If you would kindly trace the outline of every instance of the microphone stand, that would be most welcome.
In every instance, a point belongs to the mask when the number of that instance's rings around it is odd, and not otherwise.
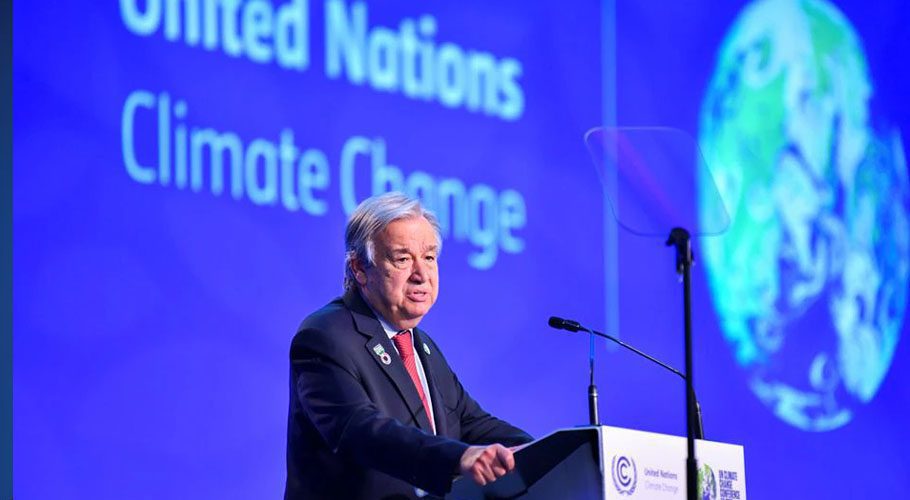
[[[591,375],[591,380],[589,388],[589,415],[595,416],[591,419],[592,425],[600,425],[595,422],[597,411],[597,391],[594,385],[593,370],[593,360],[594,356],[593,345],[593,337],[598,336],[609,340],[632,352],[649,360],[675,374],[687,382],[686,375],[669,365],[620,340],[615,337],[596,330],[589,329],[575,322],[569,321],[554,324],[551,319],[551,327],[559,329],[564,329],[568,331],[583,331],[591,334],[592,345],[592,349],[590,357]],[[696,422],[695,422],[694,435],[695,439],[704,439],[704,429],[700,405],[695,397]],[[695,396],[694,387],[692,395]],[[591,396],[593,387],[593,399]]]
[[[590,332],[589,360],[590,380],[588,391],[589,423],[593,426],[599,426],[598,407],[597,401],[598,397],[597,390],[595,383],[595,376],[594,372],[595,360],[595,341],[593,332]]]
[[[672,229],[665,246],[674,246],[676,250],[676,271],[683,278],[684,296],[685,364],[686,380],[686,403],[687,455],[686,463],[687,479],[687,500],[697,500],[697,464],[694,445],[697,416],[696,404],[693,381],[692,339],[691,316],[691,267],[694,262],[689,232],[682,228],[677,227]]]

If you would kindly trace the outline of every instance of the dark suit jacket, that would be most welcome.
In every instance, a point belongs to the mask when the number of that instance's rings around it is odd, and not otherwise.
[[[416,498],[415,486],[435,495],[443,496],[450,488],[462,455],[470,444],[500,443],[510,446],[526,443],[532,438],[519,429],[486,413],[465,391],[435,343],[424,331],[414,328],[415,350],[424,368],[430,392],[437,433],[433,435],[418,393],[401,360],[381,325],[357,291],[350,291],[305,319],[293,339],[290,352],[291,368],[287,458],[288,472],[285,499],[351,499]],[[391,364],[385,365],[376,350],[390,354]]]

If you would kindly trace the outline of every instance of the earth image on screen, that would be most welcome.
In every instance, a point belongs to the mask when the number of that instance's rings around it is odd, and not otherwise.
[[[718,191],[732,221],[725,235],[703,240],[701,256],[722,331],[754,394],[780,419],[804,431],[827,431],[846,425],[860,407],[874,398],[891,366],[907,306],[910,229],[908,225],[908,173],[900,133],[873,104],[875,93],[861,41],[846,17],[834,6],[823,0],[760,0],[747,5],[734,21],[720,47],[715,66],[702,103],[698,142],[712,175],[699,179],[699,217],[709,219],[707,194]]]

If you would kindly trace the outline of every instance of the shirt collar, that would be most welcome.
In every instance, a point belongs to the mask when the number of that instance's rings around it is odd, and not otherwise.
[[[395,329],[385,320],[383,316],[376,311],[367,301],[364,301],[376,317],[380,323],[383,329],[387,335],[390,340],[401,331]]]

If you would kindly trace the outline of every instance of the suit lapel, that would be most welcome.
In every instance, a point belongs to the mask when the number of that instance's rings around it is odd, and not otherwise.
[[[442,397],[437,387],[434,358],[437,354],[433,352],[423,338],[425,333],[414,327],[413,331],[414,335],[415,349],[423,367],[430,393],[436,427],[436,434],[440,436],[447,436],[446,415]]]
[[[414,423],[420,428],[428,432],[432,432],[428,417],[425,413],[422,402],[416,388],[395,348],[375,316],[357,291],[347,291],[344,296],[344,302],[352,313],[356,330],[367,338],[364,345],[370,356],[377,364],[391,381],[410,412]]]

